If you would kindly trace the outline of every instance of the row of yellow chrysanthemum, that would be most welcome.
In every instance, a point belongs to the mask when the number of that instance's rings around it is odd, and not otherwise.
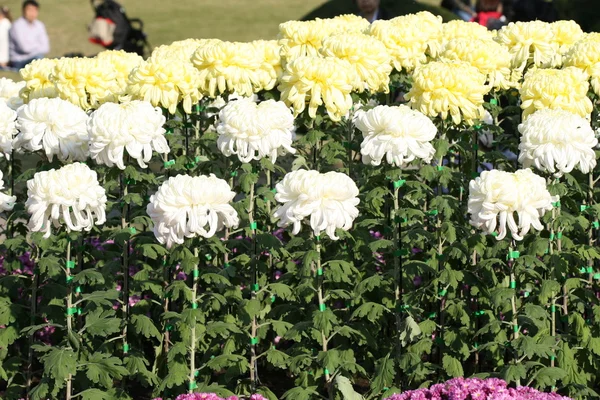
[[[61,97],[85,109],[96,108],[102,103],[118,101],[128,98],[147,100],[174,113],[180,103],[187,112],[205,95],[212,98],[224,93],[236,93],[243,96],[277,87],[286,103],[294,108],[296,114],[303,112],[307,105],[311,116],[315,116],[318,105],[324,105],[332,119],[339,120],[352,106],[350,95],[352,91],[388,92],[392,69],[412,73],[418,86],[410,96],[422,111],[431,116],[450,113],[456,121],[464,119],[459,111],[449,106],[443,111],[433,104],[441,98],[443,103],[454,94],[473,100],[456,104],[463,107],[464,118],[469,122],[481,117],[480,97],[492,88],[520,87],[526,66],[546,68],[573,66],[585,72],[574,71],[566,74],[568,83],[587,81],[590,74],[595,89],[600,89],[600,34],[584,34],[574,21],[561,21],[551,24],[538,21],[510,24],[497,32],[491,32],[478,24],[459,21],[442,22],[440,18],[425,12],[368,24],[366,20],[355,16],[344,16],[328,20],[290,21],[280,25],[280,40],[256,41],[250,43],[226,42],[214,39],[191,39],[156,48],[147,61],[134,54],[117,51],[104,52],[93,58],[42,60],[33,63],[21,71],[25,84],[20,96],[26,101],[40,97]],[[431,99],[423,93],[432,93]]]

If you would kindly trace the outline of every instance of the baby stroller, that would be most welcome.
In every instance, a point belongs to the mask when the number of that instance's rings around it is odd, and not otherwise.
[[[139,19],[132,19],[128,18],[123,7],[114,0],[103,0],[99,2],[96,0],[90,0],[96,14],[89,28],[89,38],[90,42],[100,45],[109,50],[124,50],[128,52],[136,53],[144,57],[151,52],[151,48],[147,40],[147,36],[143,30],[143,22]]]

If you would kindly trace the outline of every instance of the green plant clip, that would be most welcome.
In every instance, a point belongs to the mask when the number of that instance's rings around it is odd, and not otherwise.
[[[212,259],[212,255],[208,254],[206,254],[205,257],[207,261],[211,261]]]
[[[232,171],[230,174],[231,177],[234,177],[238,176],[238,172],[236,171]]]
[[[591,207],[588,205],[580,205],[580,212],[583,212],[589,209]]]
[[[592,227],[596,229],[600,229],[600,222],[598,221],[593,221],[592,223]]]
[[[73,276],[66,276],[66,283],[71,283],[73,280]]]
[[[431,312],[433,313],[430,313],[428,317],[429,319],[433,319],[437,317],[437,313],[435,312]]]
[[[255,222],[251,222],[250,225],[250,229],[254,231],[257,230],[257,223]]]
[[[189,390],[192,390],[197,389],[197,383],[195,381],[191,381],[188,386]]]
[[[315,238],[315,239],[318,243],[320,240],[320,235],[316,235]]]
[[[136,228],[135,227],[131,227],[130,226],[129,231],[131,235],[135,235],[137,232]]]
[[[439,213],[440,212],[436,209],[434,209],[427,212],[427,214],[431,216],[437,216]]]
[[[555,202],[553,202],[552,205],[553,207],[560,208],[561,206],[561,202],[559,201]]]
[[[75,267],[75,262],[73,261],[67,261],[66,264],[66,268],[70,269],[74,269]]]
[[[274,303],[276,301],[276,297],[277,296],[273,295],[270,297],[271,303]]]
[[[275,188],[273,188],[269,190],[271,191],[271,192],[276,194],[277,193],[277,189]]]
[[[197,309],[198,307],[197,303],[195,302],[193,302],[192,305],[192,309]]]
[[[323,270],[322,268],[318,268],[317,270],[317,274],[318,276],[322,276],[323,274]]]
[[[555,235],[554,233],[550,233],[549,238],[550,242],[551,241],[555,239]]]
[[[168,169],[169,168],[174,165],[175,165],[175,160],[168,160],[170,161],[165,161],[164,164],[164,168]]]
[[[507,257],[508,260],[512,260],[517,259],[520,257],[520,252],[518,251],[509,251],[509,253]]]
[[[443,166],[438,166],[436,167],[437,171],[443,171],[445,167]]]
[[[512,289],[516,289],[516,281],[510,281],[510,288]]]
[[[231,264],[227,262],[225,263],[224,264],[224,268],[226,269],[230,267],[231,265]]]
[[[593,269],[593,267],[592,266],[588,266],[586,269],[586,271],[589,275],[590,274],[594,272]]]
[[[326,305],[324,304],[320,304],[319,306],[319,310],[322,312],[324,312],[326,309]]]
[[[519,326],[517,325],[513,325],[513,330],[515,333],[519,331]]]
[[[126,185],[135,184],[136,184],[136,181],[133,179],[132,179],[129,178],[125,180]]]
[[[165,328],[166,331],[171,331],[173,327],[173,325],[169,324],[167,324]]]
[[[323,371],[324,374],[327,375],[329,374],[329,370],[326,368],[324,368]]]
[[[476,151],[480,148],[479,147],[478,144],[473,144],[472,149]]]
[[[600,279],[600,273],[596,273],[593,275],[593,279],[598,280]]]
[[[525,298],[528,298],[530,294],[530,293],[529,291],[525,291],[523,295],[524,295]]]
[[[198,278],[199,276],[199,271],[198,269],[194,269],[193,272],[193,276],[194,278]]]
[[[581,272],[579,273],[585,274],[586,272],[586,266],[581,266],[583,267],[580,267],[579,271]]]
[[[165,135],[167,135],[168,136],[173,134],[174,132],[175,131],[171,128],[168,128],[165,133]]]
[[[258,292],[260,288],[259,285],[260,284],[253,284],[252,287],[252,291],[257,292]]]
[[[123,346],[123,351],[126,355],[127,354],[130,348],[128,343],[124,343]]]
[[[77,293],[81,293],[82,291],[81,287],[79,286],[78,285],[75,289],[76,294]]]
[[[556,235],[556,237],[559,241],[562,237],[562,232],[558,232]]]
[[[553,305],[551,307],[551,312],[554,313],[556,312],[556,307],[557,306]]]
[[[406,180],[401,179],[393,182],[393,187],[396,189],[402,187],[406,182]]]
[[[67,315],[70,316],[77,314],[77,307],[71,307],[67,309]]]
[[[550,360],[553,361],[555,360],[555,356],[550,356]]]
[[[495,231],[491,233],[491,236],[496,237],[498,236],[498,232]]]
[[[445,297],[447,293],[447,289],[442,289],[439,293],[439,294],[441,297]]]
[[[258,338],[256,337],[252,337],[250,341],[251,346],[252,345],[254,345],[258,344]]]
[[[498,104],[497,99],[493,98],[491,98],[489,103],[492,105],[496,105]]]

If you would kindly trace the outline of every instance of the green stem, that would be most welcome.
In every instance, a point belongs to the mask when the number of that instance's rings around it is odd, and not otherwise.
[[[395,251],[393,255],[394,269],[394,286],[395,308],[396,332],[401,332],[401,322],[403,302],[402,301],[402,269],[401,271],[402,259],[401,226],[399,211],[399,194],[400,186],[393,182],[392,185],[392,193],[393,209],[391,215],[391,224],[393,232],[394,246]],[[400,335],[397,334],[396,352],[397,362],[400,363],[401,351],[401,344]]]
[[[196,368],[195,364],[196,344],[197,339],[196,336],[196,318],[195,313],[192,321],[190,345],[190,370],[188,390],[189,393],[193,393],[197,385],[195,380]],[[192,293],[192,307],[194,310],[197,309],[197,296],[199,275],[199,271],[198,262],[194,266],[193,274]],[[198,245],[196,245],[194,248],[194,255],[197,259],[199,255]]]
[[[320,312],[324,312],[326,309],[326,305],[324,301],[323,269],[321,263],[321,244],[319,236],[315,236],[315,250],[317,254],[316,265],[316,270],[317,292],[319,308]],[[326,386],[330,396],[332,400],[334,395],[331,379],[330,371],[324,365],[324,371]],[[328,340],[323,330],[321,328],[322,352],[328,352]]]
[[[249,222],[252,234],[252,256],[251,299],[256,301],[258,289],[257,272],[257,264],[258,260],[256,236],[257,227],[254,217],[254,184],[251,186],[248,201],[248,206],[247,210],[248,214]],[[256,315],[252,316],[251,328],[250,359],[250,376],[252,392],[254,393],[256,389],[258,380],[257,363],[257,333],[258,325]]]
[[[128,329],[130,309],[129,300],[129,259],[128,261],[129,253],[129,240],[127,239],[123,241],[122,256],[123,282],[123,299],[122,310],[124,325],[122,330],[123,346],[123,352],[124,356],[128,354],[129,350],[128,337]],[[128,207],[127,203],[125,202],[125,198],[128,194],[128,187],[122,174],[121,178],[123,183],[123,190],[121,220],[121,227],[123,230],[127,229],[128,225],[127,219]]]
[[[510,288],[514,290],[511,300],[512,316],[512,320],[511,327],[513,331],[513,336],[512,338],[514,342],[519,339],[520,332],[519,331],[517,308],[516,301],[516,276],[515,272],[514,251],[516,247],[514,239],[512,240],[509,248],[509,258],[508,265],[510,272]],[[518,358],[518,354],[514,344],[513,347],[514,364],[516,365],[519,363]],[[518,388],[520,385],[520,379],[517,379],[516,383]]]
[[[70,341],[73,335],[73,317],[75,310],[73,307],[72,286],[73,288],[71,270],[72,265],[71,258],[71,241],[68,232],[67,234],[66,264],[65,272],[66,276],[67,288],[66,304],[67,308],[66,319],[68,343]],[[72,396],[72,375],[69,374],[66,381],[66,400],[71,400]]]
[[[31,297],[30,302],[30,326],[34,326],[36,318],[37,298],[37,291],[39,279],[38,270],[37,266],[34,266],[33,270],[32,281]],[[33,375],[33,357],[34,353],[33,349],[34,341],[34,335],[29,336],[28,360],[27,367],[26,390],[26,398],[29,399],[29,392],[31,387]]]

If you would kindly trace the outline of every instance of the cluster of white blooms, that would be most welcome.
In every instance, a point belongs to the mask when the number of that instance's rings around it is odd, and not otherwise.
[[[470,182],[469,188],[468,211],[471,215],[470,224],[490,234],[494,233],[498,229],[497,240],[503,239],[507,233],[507,226],[514,240],[522,240],[532,227],[537,230],[543,229],[540,219],[546,211],[551,210],[554,202],[559,200],[559,196],[552,196],[547,189],[545,179],[536,175],[529,169],[522,169],[513,173],[497,170],[485,171],[478,177]]]
[[[237,213],[230,203],[236,195],[231,190],[227,182],[212,175],[193,177],[186,175],[179,175],[170,178],[160,186],[156,194],[150,197],[150,201],[147,207],[147,212],[154,223],[154,233],[158,241],[170,248],[174,244],[182,244],[185,237],[190,238],[199,235],[206,238],[212,237],[215,233],[226,227],[230,228],[237,227],[239,220]]]
[[[271,100],[265,101],[258,104],[251,98],[242,98],[231,101],[220,111],[219,115],[217,147],[226,156],[237,155],[240,161],[247,162],[268,157],[275,163],[277,156],[287,153],[295,154],[295,149],[291,147],[294,127],[294,118],[292,112],[284,103]]]
[[[276,192],[275,200],[283,204],[275,211],[274,216],[279,219],[278,226],[285,227],[293,224],[293,235],[300,232],[302,220],[309,218],[314,235],[319,236],[324,230],[332,240],[340,239],[336,236],[335,229],[349,230],[352,226],[354,220],[359,214],[357,207],[359,203],[358,195],[359,191],[354,181],[344,173],[332,172],[322,173],[312,170],[296,170],[285,175],[284,179],[276,185]]]
[[[25,205],[31,217],[29,223],[30,230],[34,232],[44,232],[46,237],[51,236],[51,226],[59,227],[64,223],[70,231],[91,230],[94,224],[101,225],[106,221],[106,205],[107,199],[104,188],[99,185],[96,172],[91,170],[88,166],[82,163],[73,163],[56,170],[43,171],[35,174],[33,178],[27,182],[28,198]]]

